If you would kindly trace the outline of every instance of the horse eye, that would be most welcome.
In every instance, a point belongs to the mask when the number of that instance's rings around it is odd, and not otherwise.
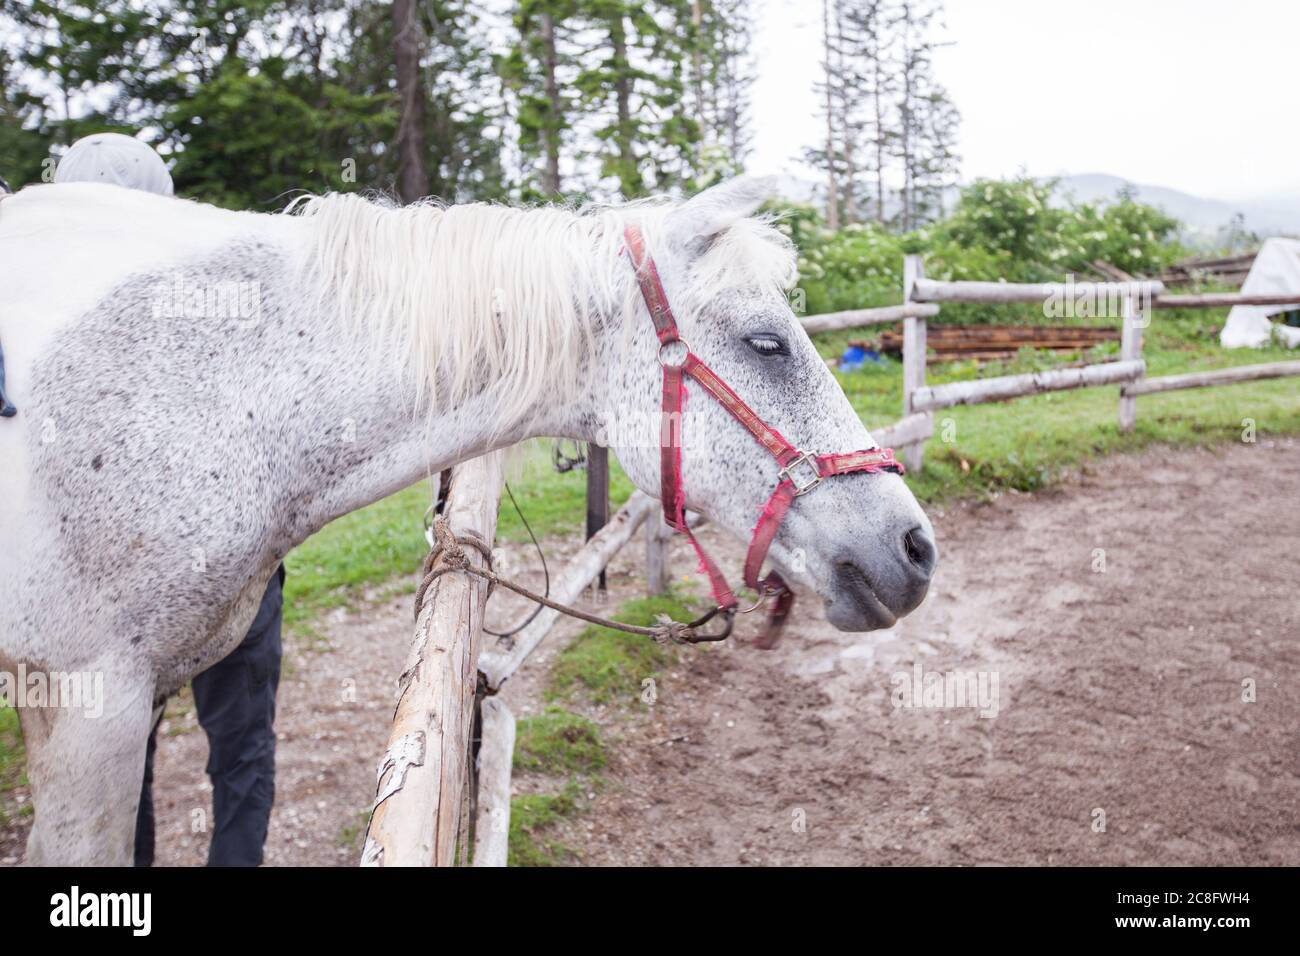
[[[745,338],[747,343],[756,353],[766,356],[784,355],[788,354],[788,350],[782,339],[774,335],[761,334]]]

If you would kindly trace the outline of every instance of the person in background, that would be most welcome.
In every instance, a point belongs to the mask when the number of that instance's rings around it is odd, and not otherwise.
[[[282,564],[270,581],[254,621],[246,637],[226,658],[192,679],[192,689],[197,716],[210,744],[206,769],[213,787],[213,815],[208,860],[210,866],[260,866],[274,797],[275,707],[281,667],[282,592],[285,573]],[[117,133],[100,133],[77,140],[57,164],[54,182],[101,182],[171,196],[174,183],[161,157],[145,142]],[[158,728],[156,723],[149,738],[135,837],[135,866],[152,866],[155,844],[152,780]]]

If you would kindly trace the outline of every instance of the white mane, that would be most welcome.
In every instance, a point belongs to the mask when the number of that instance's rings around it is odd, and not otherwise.
[[[663,240],[664,222],[678,204],[655,200],[581,211],[553,206],[522,209],[486,204],[443,206],[430,201],[402,207],[345,193],[305,199],[293,210],[314,222],[305,260],[323,303],[339,309],[358,332],[412,375],[431,412],[493,382],[500,398],[498,422],[517,421],[542,402],[564,397],[576,386],[576,373],[599,321],[610,321],[627,330],[642,312],[630,265],[621,253],[625,223],[639,222],[652,254]],[[738,288],[787,288],[793,281],[796,263],[790,241],[764,221],[742,218],[720,233],[691,265],[685,283],[674,284],[674,310],[691,316],[721,291]]]

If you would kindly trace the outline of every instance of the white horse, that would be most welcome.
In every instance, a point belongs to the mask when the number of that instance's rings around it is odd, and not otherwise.
[[[0,671],[103,674],[104,712],[97,717],[72,708],[30,707],[20,711],[36,812],[27,862],[129,864],[147,733],[159,702],[230,651],[246,632],[269,577],[288,551],[326,523],[453,464],[534,436],[601,439],[613,420],[657,421],[660,383],[655,336],[621,245],[625,222],[639,222],[691,346],[766,419],[803,447],[833,453],[875,445],[788,307],[784,291],[794,276],[794,250],[775,228],[751,217],[768,195],[767,182],[739,178],[682,203],[652,202],[588,211],[421,204],[400,209],[350,196],[314,197],[289,216],[240,213],[100,184],[35,185],[0,203],[0,336],[16,418],[0,419]],[[795,503],[769,554],[786,576],[820,593],[833,624],[848,631],[886,627],[922,601],[935,562],[929,522],[899,476],[855,474],[832,481]],[[744,539],[776,480],[776,463],[718,403],[698,399],[684,421],[686,505]],[[649,439],[614,448],[634,484],[658,496],[659,448],[653,427]]]

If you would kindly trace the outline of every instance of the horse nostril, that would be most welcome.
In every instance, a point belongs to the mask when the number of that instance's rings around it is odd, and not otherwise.
[[[906,556],[913,566],[927,578],[933,573],[936,561],[936,549],[931,537],[919,526],[907,532],[903,537],[903,545]]]

